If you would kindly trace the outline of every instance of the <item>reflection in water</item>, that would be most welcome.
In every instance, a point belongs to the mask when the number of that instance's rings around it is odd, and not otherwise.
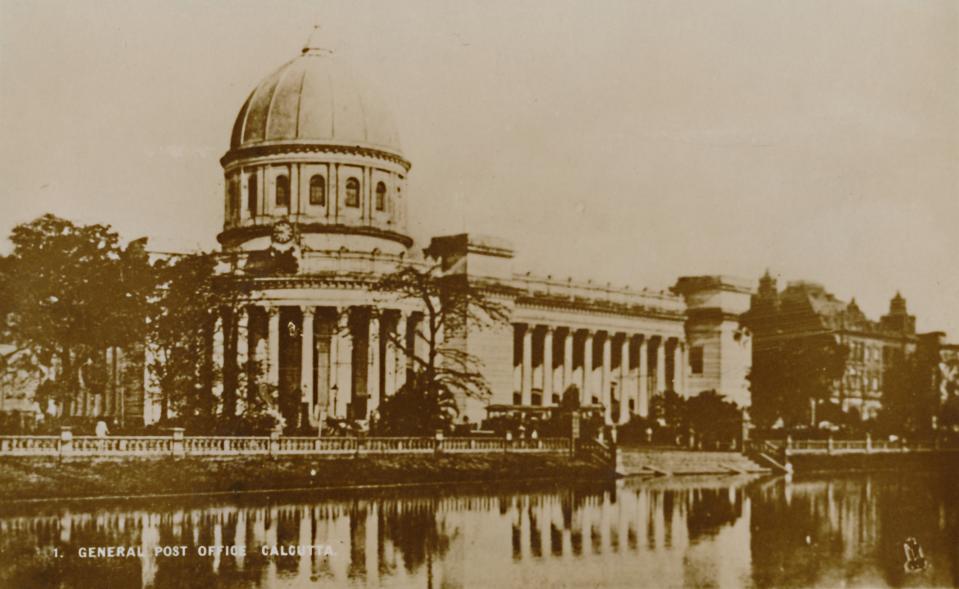
[[[822,478],[789,483],[781,479],[711,478],[676,480],[629,480],[616,486],[561,486],[539,491],[421,489],[399,493],[316,498],[285,496],[191,506],[175,505],[137,509],[126,507],[23,507],[0,515],[0,585],[7,587],[102,587],[108,578],[110,587],[303,587],[320,585],[445,587],[574,586],[858,586],[953,585],[959,580],[955,479],[931,475]],[[918,538],[933,568],[918,576],[904,573],[901,542],[910,535]],[[120,546],[134,554],[109,558],[80,558],[83,550]]]

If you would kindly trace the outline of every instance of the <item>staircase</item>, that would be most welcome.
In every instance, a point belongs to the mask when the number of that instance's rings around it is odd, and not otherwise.
[[[718,474],[761,474],[772,472],[739,452],[709,451],[691,451],[676,449],[655,449],[619,447],[620,455],[621,474],[628,476],[633,475],[657,475],[661,476],[682,475]]]

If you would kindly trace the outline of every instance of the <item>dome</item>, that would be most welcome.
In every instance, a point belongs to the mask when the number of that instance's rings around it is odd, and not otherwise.
[[[252,92],[242,107],[234,124],[231,141],[231,151],[255,146],[290,143],[356,146],[384,151],[397,155],[402,154],[398,135],[391,115],[378,98],[369,92],[354,76],[350,68],[336,59],[332,51],[319,47],[314,34],[301,54],[264,79]]]

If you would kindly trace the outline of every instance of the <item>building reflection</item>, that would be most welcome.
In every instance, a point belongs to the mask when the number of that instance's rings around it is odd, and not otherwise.
[[[111,587],[182,587],[202,586],[297,587],[320,583],[355,586],[513,586],[517,578],[541,579],[540,583],[600,585],[606,583],[646,585],[654,578],[661,585],[804,586],[856,582],[901,585],[901,537],[918,536],[931,560],[950,564],[942,570],[944,585],[955,581],[956,513],[933,492],[924,498],[935,507],[928,510],[910,485],[864,478],[792,483],[728,479],[633,481],[609,487],[571,487],[538,492],[450,493],[430,490],[396,496],[212,505],[186,508],[67,510],[0,516],[3,558],[0,564],[0,586],[35,586],[38,578],[63,587],[89,586],[90,579],[111,578]],[[117,558],[82,559],[78,555],[81,547],[119,546],[140,548],[141,555]],[[55,547],[65,556],[59,562],[43,556]],[[162,549],[185,546],[185,554],[162,553]],[[279,555],[262,547],[284,547]]]

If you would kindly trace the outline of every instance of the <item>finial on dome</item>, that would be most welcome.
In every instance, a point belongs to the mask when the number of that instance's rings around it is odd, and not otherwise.
[[[321,39],[322,41],[321,26],[317,24],[315,26],[302,50],[302,54],[327,54],[332,53],[332,50],[322,46]]]

